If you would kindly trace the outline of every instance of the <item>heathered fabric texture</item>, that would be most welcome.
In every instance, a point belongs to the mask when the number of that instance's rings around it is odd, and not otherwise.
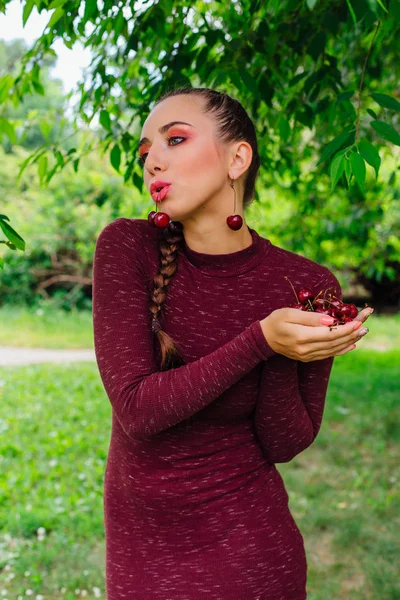
[[[159,263],[158,240],[162,231],[151,227],[145,219],[118,218],[103,229],[96,244],[93,273],[93,315],[95,350],[100,374],[112,407],[112,428],[104,485],[104,519],[106,539],[106,579],[108,600],[303,600],[306,596],[307,566],[303,538],[291,514],[285,485],[274,463],[287,462],[311,445],[319,431],[333,358],[303,364],[276,353],[267,344],[259,322],[273,311],[296,301],[286,275],[297,289],[306,286],[315,291],[332,287],[341,299],[341,288],[335,276],[326,267],[274,245],[250,227],[253,243],[242,251],[221,255],[197,253],[185,244],[164,303],[161,324],[179,345],[187,365],[164,372],[159,370],[160,346],[151,331],[150,292]]]

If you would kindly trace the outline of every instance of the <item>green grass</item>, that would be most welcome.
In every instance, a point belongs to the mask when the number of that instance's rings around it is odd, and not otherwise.
[[[290,463],[278,466],[291,495],[290,506],[303,535],[309,560],[309,598],[313,600],[337,599],[382,600],[394,600],[400,598],[400,583],[398,579],[397,566],[400,549],[399,537],[400,511],[399,483],[400,479],[399,453],[400,431],[399,389],[400,371],[400,351],[379,352],[360,349],[335,360],[329,387],[322,428],[314,444]]]
[[[111,410],[95,362],[69,365],[35,365],[0,369],[0,400],[2,408],[0,424],[0,591],[7,600],[23,597],[28,589],[48,600],[105,597],[104,570],[103,481],[110,434]],[[400,420],[399,408],[400,350],[371,350],[363,343],[379,334],[393,348],[399,335],[398,317],[390,317],[392,323],[374,314],[368,321],[371,332],[360,342],[357,350],[335,360],[321,430],[313,445],[289,463],[278,465],[290,496],[290,507],[304,537],[308,562],[308,600],[398,600],[400,593],[397,565],[400,552],[399,536],[400,514],[399,486],[400,474],[399,462]],[[74,337],[58,336],[58,340],[70,342]],[[45,338],[38,336],[35,341],[43,347]],[[44,538],[38,537],[38,528],[45,528]],[[79,325],[84,328],[85,316]]]
[[[40,308],[36,309],[31,309],[23,307],[12,307],[6,306],[0,307],[0,320],[2,324],[0,331],[0,345],[19,347],[23,346],[28,347],[82,349],[93,349],[92,311],[72,311],[68,313],[54,307],[51,302],[42,301]],[[367,321],[370,332],[361,342],[363,348],[381,351],[400,348],[400,313],[395,315],[378,315],[375,311]]]
[[[0,329],[0,345],[18,347],[42,348],[59,349],[93,349],[92,311],[80,311],[74,310],[68,313],[52,306],[52,304],[43,302],[40,308],[34,309],[19,307],[4,306],[0,308],[0,320],[2,325]]]

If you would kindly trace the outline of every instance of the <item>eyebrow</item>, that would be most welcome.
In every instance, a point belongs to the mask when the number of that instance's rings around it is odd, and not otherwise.
[[[159,128],[159,133],[163,134],[168,131],[168,129],[177,124],[181,124],[190,126],[191,127],[195,127],[190,124],[182,121],[173,121],[164,125]],[[149,139],[145,137],[143,137],[140,141],[138,145],[138,151],[142,145],[146,143],[150,143]]]

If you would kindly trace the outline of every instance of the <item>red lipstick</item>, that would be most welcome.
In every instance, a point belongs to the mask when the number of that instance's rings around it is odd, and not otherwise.
[[[150,192],[152,196],[154,201],[159,202],[163,200],[166,196],[172,184],[169,182],[161,180],[155,180],[150,186]]]

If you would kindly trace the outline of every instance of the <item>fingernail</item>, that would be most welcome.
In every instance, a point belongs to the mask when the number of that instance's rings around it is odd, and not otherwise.
[[[369,329],[368,328],[364,328],[359,331],[359,335],[362,336],[368,333],[369,331]]]
[[[362,322],[361,321],[357,321],[354,327],[353,326],[353,331],[359,328],[362,324]]]
[[[334,318],[329,316],[330,315],[323,315],[320,320],[321,324],[325,325],[329,325],[334,323],[335,319]]]

